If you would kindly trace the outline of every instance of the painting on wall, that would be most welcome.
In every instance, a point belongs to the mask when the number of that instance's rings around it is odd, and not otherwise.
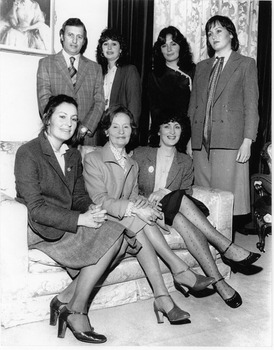
[[[28,54],[49,54],[53,53],[53,42],[54,20],[54,0],[0,0],[0,50],[10,50]]]

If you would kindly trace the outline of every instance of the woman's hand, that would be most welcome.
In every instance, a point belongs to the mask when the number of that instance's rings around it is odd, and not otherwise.
[[[139,208],[143,208],[149,206],[147,205],[151,205],[150,204],[147,198],[140,196],[139,196],[137,200],[134,203],[134,207],[138,209]]]
[[[162,219],[162,213],[156,209],[150,206],[145,206],[147,207],[137,208],[134,207],[132,212],[145,222],[150,225],[153,225],[158,218],[161,219]]]
[[[150,202],[155,205],[158,205],[159,203],[162,199],[167,193],[164,190],[160,189],[150,194],[150,196],[148,198],[149,202]]]
[[[246,137],[243,141],[242,145],[240,147],[236,158],[236,162],[242,163],[246,163],[249,159],[251,154],[251,148],[252,140],[247,138]]]
[[[78,220],[78,226],[83,226],[93,228],[99,228],[107,219],[106,210],[101,209],[102,204],[97,205],[91,204],[88,210],[88,211],[83,214],[80,214]]]

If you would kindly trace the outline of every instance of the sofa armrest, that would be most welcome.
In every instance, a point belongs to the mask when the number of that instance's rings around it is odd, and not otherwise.
[[[27,228],[28,220],[26,207],[7,195],[0,192],[0,231],[1,267],[1,280],[6,282],[1,284],[2,294],[3,298],[7,292],[17,293],[24,290],[27,282],[28,262]]]
[[[208,188],[197,186],[193,186],[193,197],[194,197],[204,203],[208,207],[210,214],[208,218],[215,228],[225,236],[231,240],[232,238],[232,226],[234,195],[230,192],[217,189]]]

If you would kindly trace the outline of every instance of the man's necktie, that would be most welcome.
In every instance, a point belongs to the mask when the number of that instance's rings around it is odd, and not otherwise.
[[[208,98],[206,108],[206,114],[204,128],[203,140],[203,144],[209,156],[210,148],[211,135],[212,125],[212,110],[213,102],[217,84],[221,73],[222,71],[224,61],[224,57],[216,57],[217,62],[216,62],[211,71],[210,76],[208,88]]]
[[[68,69],[72,80],[73,86],[75,86],[76,82],[76,75],[77,71],[75,67],[74,68],[74,64],[75,58],[74,57],[70,57],[70,65]]]

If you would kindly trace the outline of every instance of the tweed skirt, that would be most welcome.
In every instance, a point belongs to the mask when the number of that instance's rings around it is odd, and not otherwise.
[[[49,256],[63,267],[67,269],[70,275],[74,276],[78,273],[80,269],[87,266],[96,264],[106,253],[113,245],[121,235],[123,235],[128,244],[126,254],[135,255],[140,251],[141,245],[136,238],[134,233],[118,223],[111,221],[106,221],[101,227],[97,229],[80,226],[76,233],[67,232],[57,241],[47,241],[28,228],[28,243],[29,249],[39,249]]]

